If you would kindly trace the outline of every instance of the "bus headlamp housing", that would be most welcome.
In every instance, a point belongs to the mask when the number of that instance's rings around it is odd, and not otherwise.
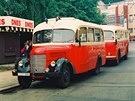
[[[53,67],[57,66],[56,65],[56,63],[57,62],[53,61],[49,64]]]
[[[21,61],[20,60],[18,64],[21,68],[23,66],[23,62]]]

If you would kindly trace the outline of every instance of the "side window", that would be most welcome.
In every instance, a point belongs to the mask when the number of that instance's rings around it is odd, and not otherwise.
[[[126,33],[125,31],[125,36],[128,40],[129,36],[127,32]]]
[[[100,30],[101,41],[103,42],[104,41],[104,37],[103,30]]]
[[[94,29],[92,28],[88,28],[87,39],[88,42],[94,42]]]
[[[100,30],[99,29],[95,29],[94,34],[95,42],[100,42],[101,41]]]
[[[79,31],[79,37],[81,38],[81,42],[87,42],[87,28],[85,27],[81,27]]]
[[[121,36],[120,37],[120,32],[119,31],[115,31],[116,37],[118,40],[119,40]]]

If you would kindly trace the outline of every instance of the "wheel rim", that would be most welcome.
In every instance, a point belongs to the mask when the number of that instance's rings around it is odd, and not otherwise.
[[[67,83],[69,82],[70,76],[70,75],[68,71],[64,71],[64,82]]]

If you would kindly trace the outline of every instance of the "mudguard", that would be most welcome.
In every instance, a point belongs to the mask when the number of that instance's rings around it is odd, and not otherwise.
[[[28,57],[23,57],[18,63],[18,68],[17,69],[19,73],[28,73],[30,70],[30,63],[28,59],[26,58]],[[19,64],[20,62],[22,65],[21,67]]]
[[[75,74],[75,70],[73,65],[71,64],[72,63],[67,60],[68,59],[63,58],[61,58],[56,61],[56,65],[55,70],[59,72],[61,72],[62,68],[65,66],[63,65],[70,63],[72,67],[73,71],[74,75]]]

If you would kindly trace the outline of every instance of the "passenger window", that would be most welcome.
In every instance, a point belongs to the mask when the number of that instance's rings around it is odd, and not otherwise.
[[[81,27],[79,31],[79,37],[81,38],[81,42],[86,42],[87,40],[87,28],[85,27]]]
[[[88,28],[87,41],[90,42],[94,42],[94,29],[90,28]]]
[[[104,35],[102,30],[100,30],[101,41],[103,42],[104,40]]]
[[[120,32],[119,31],[115,31],[116,37],[118,40],[119,40],[121,36],[120,37]]]
[[[100,30],[99,29],[95,29],[94,35],[95,39],[95,42],[100,42],[101,40],[100,34]]]

